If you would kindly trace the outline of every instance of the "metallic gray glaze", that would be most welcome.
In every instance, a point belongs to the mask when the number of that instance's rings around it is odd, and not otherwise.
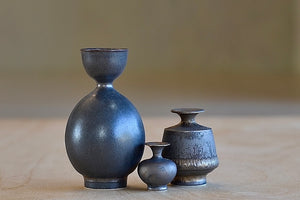
[[[178,109],[173,109],[172,112],[179,114],[181,118],[181,122],[174,126],[164,129],[163,142],[168,142],[172,145],[164,149],[163,154],[164,157],[172,160],[176,163],[177,167],[177,174],[172,183],[178,185],[201,185],[206,183],[206,175],[217,167],[219,163],[216,151],[214,139],[212,129],[198,124],[195,121],[195,116],[199,113],[204,111],[203,109],[193,108],[182,108]]]
[[[151,149],[153,153],[153,157],[150,159],[145,160],[140,163],[138,167],[138,173],[140,177],[147,185],[149,190],[159,191],[163,191],[167,190],[167,184],[171,182],[175,176],[177,171],[176,164],[172,161],[168,159],[163,158],[161,154],[162,154],[162,152],[163,148],[170,145],[169,143],[161,142],[149,142],[145,144],[148,145]]]
[[[81,50],[84,67],[88,74],[97,81],[97,87],[77,104],[70,115],[66,128],[65,141],[67,153],[72,164],[77,171],[83,175],[86,187],[93,188],[119,188],[126,187],[127,183],[127,177],[137,166],[143,154],[145,138],[143,123],[138,112],[128,99],[116,91],[112,85],[113,80],[119,76],[125,67],[127,60],[127,49],[111,49],[89,48]]]

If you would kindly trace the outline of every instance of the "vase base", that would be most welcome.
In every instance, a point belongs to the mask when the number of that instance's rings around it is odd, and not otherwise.
[[[205,185],[206,183],[206,175],[202,175],[200,176],[176,176],[171,183],[175,185],[192,186],[201,185]]]
[[[148,186],[148,190],[153,191],[166,191],[167,189],[167,185],[163,185],[161,186]]]
[[[84,177],[84,186],[88,188],[97,189],[110,189],[125,188],[127,185],[127,177],[123,178],[88,178]]]

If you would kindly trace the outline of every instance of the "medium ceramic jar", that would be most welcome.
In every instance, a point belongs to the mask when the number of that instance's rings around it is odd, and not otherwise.
[[[137,110],[129,100],[114,89],[112,84],[113,80],[121,74],[125,67],[127,60],[127,49],[91,48],[87,48],[81,50],[83,64],[86,71],[97,83],[97,87],[77,104],[70,115],[66,128],[65,137],[65,141],[67,153],[70,160],[75,169],[84,176],[84,186],[90,188],[119,188],[126,187],[127,183],[127,177],[137,166],[143,154],[145,140],[144,127],[140,116]]]
[[[179,114],[181,118],[181,122],[174,126],[164,129],[163,142],[167,142],[171,144],[170,146],[165,148],[163,152],[164,157],[172,160],[176,163],[177,167],[177,174],[171,184],[190,186],[188,185],[201,185],[206,183],[206,175],[217,167],[219,163],[218,161],[212,129],[211,128],[200,125],[195,122],[195,116],[199,113],[204,111],[203,109],[193,108],[181,108],[179,109],[173,109],[172,112]]]

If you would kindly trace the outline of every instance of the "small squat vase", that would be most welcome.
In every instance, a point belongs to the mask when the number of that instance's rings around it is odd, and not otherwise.
[[[97,82],[96,88],[82,99],[75,107],[69,117],[65,133],[65,143],[68,156],[73,166],[79,173],[83,175],[85,188],[103,189],[124,188],[127,184],[127,177],[137,166],[143,154],[145,140],[144,127],[140,116],[137,110],[129,100],[114,89],[112,83],[122,72],[126,66],[128,49],[102,48],[87,48],[81,49],[82,61],[87,74]]]
[[[212,171],[217,167],[219,163],[216,151],[213,133],[211,128],[200,125],[195,122],[195,116],[199,113],[204,111],[203,109],[193,108],[180,108],[178,109],[173,109],[172,112],[179,114],[181,118],[181,122],[174,126],[164,129],[163,142],[167,142],[171,144],[170,146],[165,148],[163,152],[164,157],[172,160],[176,163],[177,167],[177,174],[171,184],[188,186],[201,185],[206,184],[206,175]]]
[[[145,160],[140,163],[138,167],[138,173],[141,179],[147,184],[148,188],[148,190],[159,191],[163,191],[167,190],[167,184],[171,182],[175,176],[177,171],[176,164],[172,161],[168,159],[163,158],[161,154],[164,147],[168,146],[171,144],[164,142],[149,142],[145,144],[150,147],[153,153],[153,157],[150,159]]]

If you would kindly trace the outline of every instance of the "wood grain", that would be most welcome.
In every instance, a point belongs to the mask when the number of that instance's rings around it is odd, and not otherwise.
[[[136,171],[129,176],[128,188],[119,190],[96,190],[83,188],[83,179],[72,167],[67,157],[64,144],[64,132],[66,119],[0,119],[0,199],[73,199],[141,199],[145,200],[162,199],[300,199],[300,145],[300,116],[256,117],[233,117],[211,116],[197,121],[213,128],[220,163],[219,167],[208,176],[208,184],[204,186],[184,187],[170,185],[167,192],[150,192],[146,190],[146,186],[139,178]],[[161,141],[163,129],[178,122],[173,118],[144,118],[147,141]],[[150,157],[151,151],[146,147],[144,158]]]

